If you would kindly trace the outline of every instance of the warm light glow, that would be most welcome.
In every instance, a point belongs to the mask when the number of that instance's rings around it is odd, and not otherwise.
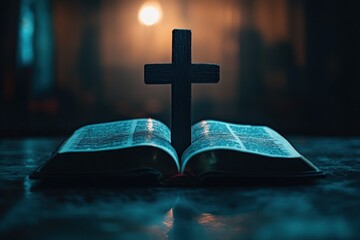
[[[219,229],[223,229],[224,225],[225,227],[224,220],[224,219],[220,217],[218,217],[212,214],[208,213],[202,213],[198,218],[197,220],[199,224],[205,225],[209,228],[213,230]]]
[[[138,20],[143,24],[149,26],[153,25],[157,23],[161,20],[162,16],[162,12],[160,4],[157,2],[145,2],[141,7],[138,14]]]
[[[173,226],[174,217],[173,216],[173,208],[171,208],[166,214],[165,218],[164,219],[163,224],[164,224],[166,228],[171,229]]]
[[[203,126],[203,131],[204,135],[208,136],[210,132],[209,129],[210,129],[208,123],[207,122],[203,120],[203,122],[202,120],[200,124],[201,126],[202,128]]]
[[[147,129],[149,132],[153,132],[154,131],[153,120],[154,119],[149,118],[147,122]]]

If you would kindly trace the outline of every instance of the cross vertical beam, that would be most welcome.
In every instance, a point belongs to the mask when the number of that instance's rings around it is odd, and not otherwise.
[[[191,83],[216,83],[219,81],[220,67],[214,64],[191,64],[191,30],[184,30],[174,29],[172,35],[172,64],[146,64],[144,67],[144,79],[146,84],[172,84],[172,99],[171,122],[171,143],[177,152],[179,157],[191,143]]]
[[[175,66],[176,75],[172,85],[172,99],[171,122],[171,143],[177,149],[178,154],[183,152],[191,143],[191,81],[190,77],[191,53],[191,31],[187,30],[173,30],[172,49],[172,62]]]

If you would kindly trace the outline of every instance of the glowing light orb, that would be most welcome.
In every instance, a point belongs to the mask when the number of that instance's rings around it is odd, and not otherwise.
[[[138,14],[138,18],[139,22],[145,25],[150,26],[155,24],[159,22],[162,18],[162,10],[160,4],[157,2],[145,2],[141,7]]]

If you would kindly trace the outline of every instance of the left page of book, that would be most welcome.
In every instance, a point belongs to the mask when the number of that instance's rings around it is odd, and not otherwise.
[[[176,162],[179,168],[179,163],[177,154],[170,142],[170,131],[168,127],[159,121],[150,118],[148,119],[139,119],[119,121],[88,125],[78,129],[74,133],[58,150],[59,153],[78,152],[84,152],[105,151],[142,146],[152,146],[163,150],[169,154]]]
[[[136,176],[145,174],[156,171],[166,178],[176,174],[179,170],[179,162],[176,152],[170,143],[170,131],[167,126],[159,121],[150,119],[139,119],[119,121],[87,125],[77,130],[62,144],[48,161],[33,174],[33,178],[45,178],[49,176],[104,176]]]

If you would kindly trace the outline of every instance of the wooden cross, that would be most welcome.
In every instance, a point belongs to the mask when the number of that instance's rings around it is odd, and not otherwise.
[[[219,80],[220,67],[218,65],[210,64],[191,64],[191,30],[186,30],[174,29],[172,33],[172,63],[168,64],[146,64],[144,67],[144,78],[146,84],[172,84],[172,98],[171,121],[171,143],[180,157],[183,152],[191,143],[191,83],[217,83]]]

